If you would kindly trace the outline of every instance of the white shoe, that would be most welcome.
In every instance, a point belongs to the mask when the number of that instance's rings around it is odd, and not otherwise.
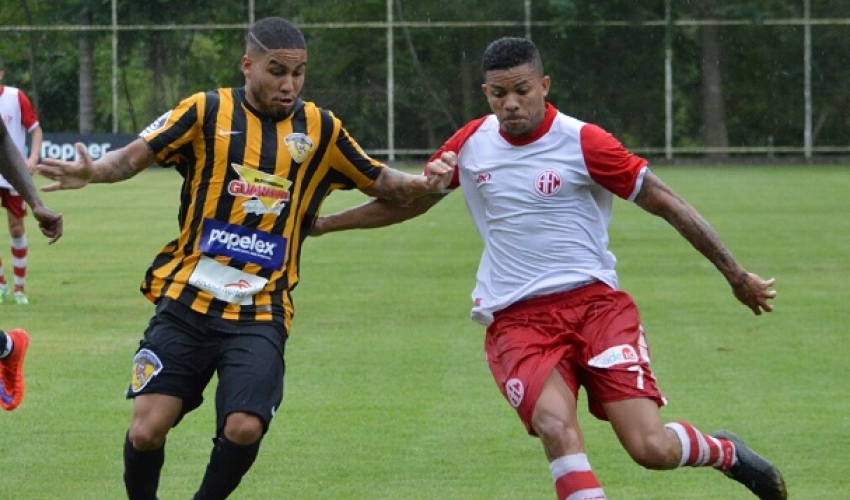
[[[24,293],[23,291],[20,290],[16,291],[12,294],[14,300],[16,304],[21,305],[28,305],[29,301],[27,297]]]

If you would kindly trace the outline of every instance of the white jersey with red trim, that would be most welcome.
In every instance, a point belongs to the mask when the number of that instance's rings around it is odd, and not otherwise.
[[[34,108],[24,93],[17,88],[8,86],[0,86],[0,117],[5,123],[13,142],[24,158],[26,158],[26,134],[36,128],[39,124]],[[0,188],[13,188],[0,174]]]
[[[616,258],[608,249],[608,227],[612,212],[613,194],[632,201],[640,189],[647,167],[647,161],[627,151],[614,137],[597,126],[585,123],[559,112],[547,103],[545,123],[531,136],[519,142],[503,134],[494,114],[471,122],[450,138],[431,159],[446,151],[458,152],[458,167],[449,189],[462,188],[468,209],[484,244],[473,293],[472,319],[487,326],[493,319],[493,313],[521,300],[568,290],[597,279],[617,289]]]

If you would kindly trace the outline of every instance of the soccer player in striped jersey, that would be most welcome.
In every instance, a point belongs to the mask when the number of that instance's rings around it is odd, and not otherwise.
[[[43,234],[48,237],[51,244],[61,237],[63,229],[63,220],[61,215],[55,213],[44,205],[34,184],[26,164],[6,125],[4,120],[0,120],[0,173],[31,208]],[[11,411],[18,407],[23,398],[25,390],[23,368],[24,360],[30,339],[29,334],[23,329],[17,328],[7,331],[0,330],[0,405],[4,410]]]
[[[747,487],[761,500],[784,500],[787,492],[780,472],[728,430],[706,435],[687,422],[663,422],[658,408],[666,403],[650,368],[649,346],[632,296],[618,289],[615,256],[608,250],[608,228],[614,195],[630,201],[667,221],[723,274],[737,299],[757,315],[772,311],[773,279],[765,280],[743,269],[702,216],[650,171],[646,160],[627,151],[609,132],[561,113],[545,99],[551,85],[536,47],[529,40],[507,37],[491,43],[483,55],[484,92],[493,112],[464,126],[447,141],[426,166],[426,173],[454,174],[448,191],[461,187],[468,209],[485,245],[472,298],[472,318],[486,327],[485,352],[494,380],[531,435],[539,437],[549,464],[558,500],[605,500],[605,493],[590,465],[577,417],[577,397],[583,385],[592,415],[610,422],[621,443],[633,460],[647,469],[664,470],[682,467],[713,467]],[[441,198],[435,194],[401,205],[378,199],[340,213],[321,217],[313,228],[314,235],[347,229],[381,227],[423,214]]]
[[[300,253],[324,199],[336,189],[358,189],[371,196],[402,201],[442,190],[451,178],[445,175],[414,176],[390,168],[367,156],[332,113],[299,98],[307,69],[307,45],[301,32],[287,20],[275,17],[259,20],[247,31],[241,67],[246,82],[243,88],[223,88],[187,97],[145,129],[136,141],[93,162],[80,144],[78,161],[45,160],[36,170],[54,181],[45,191],[80,188],[90,183],[108,183],[127,180],[154,163],[174,167],[183,178],[178,217],[180,233],[156,255],[143,280],[142,291],[157,307],[134,358],[132,376],[127,396],[133,399],[133,413],[124,444],[125,486],[129,500],[156,500],[167,433],[202,402],[203,391],[215,373],[218,377],[215,439],[209,462],[194,500],[220,500],[229,496],[256,459],[261,440],[283,398],[284,349],[293,316],[292,289],[298,284]]]

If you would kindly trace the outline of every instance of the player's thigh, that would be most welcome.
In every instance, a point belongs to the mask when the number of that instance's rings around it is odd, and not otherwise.
[[[194,410],[202,404],[204,390],[213,376],[219,353],[220,338],[204,329],[206,317],[170,299],[163,299],[158,305],[133,360],[133,371],[131,383],[127,393],[128,398],[135,398],[144,394],[157,394],[177,397],[182,401],[181,416]]]
[[[514,314],[508,317],[501,317],[488,327],[485,342],[486,356],[491,373],[502,394],[515,410],[530,434],[536,435],[532,420],[544,387],[552,374],[557,374],[574,399],[579,387],[575,374],[574,358],[575,346],[563,340],[560,328],[552,328],[551,324],[556,320],[550,316],[539,314]],[[554,392],[550,387],[550,395],[556,400]],[[546,327],[535,324],[537,319]]]
[[[182,409],[182,400],[178,397],[159,394],[143,394],[134,398],[132,418],[129,432],[131,441],[137,446],[141,443],[152,444],[151,448],[158,448],[164,441],[165,437],[181,415]]]
[[[271,324],[251,327],[250,333],[230,336],[223,341],[221,356],[218,366],[218,386],[216,394],[217,426],[220,433],[223,428],[228,415],[238,412],[256,415],[263,422],[263,431],[266,431],[283,398],[285,366],[283,354],[286,338],[281,327]]]
[[[20,231],[23,227],[23,219],[27,213],[27,206],[22,196],[9,190],[4,190],[2,194],[2,206],[6,208],[8,225],[12,229]]]
[[[650,445],[649,440],[658,439],[659,433],[666,434],[658,406],[655,401],[647,398],[637,398],[602,404],[606,414],[616,435],[623,446],[628,451],[638,453],[644,448]]]
[[[543,385],[533,411],[533,421],[539,421],[546,415],[552,415],[563,421],[570,420],[575,421],[576,409],[576,397],[572,388],[569,387],[564,378],[558,369],[553,369],[546,379]]]
[[[575,392],[567,383],[559,369],[554,369],[547,378],[541,390],[532,415],[532,425],[535,434],[540,437],[547,457],[550,461],[562,456],[584,452],[584,441],[577,418],[577,400]]]
[[[656,380],[650,369],[648,345],[636,306],[629,295],[623,292],[612,292],[609,296],[591,307],[581,334],[586,343],[580,356],[581,373],[580,380],[587,391],[590,411],[598,418],[607,419],[604,403],[644,398],[651,400],[657,407],[666,404],[666,400],[657,388]]]

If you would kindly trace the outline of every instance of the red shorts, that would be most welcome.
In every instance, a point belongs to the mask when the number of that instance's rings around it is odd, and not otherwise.
[[[8,188],[0,188],[0,204],[10,213],[17,218],[23,218],[27,213],[27,206],[23,198],[17,193]]]
[[[494,321],[486,330],[485,350],[492,375],[506,399],[515,408],[530,434],[534,434],[531,424],[531,417],[544,383],[553,369],[557,369],[576,397],[581,386],[587,391],[589,411],[597,418],[607,420],[602,404],[637,398],[650,398],[662,407],[667,401],[659,391],[649,366],[649,351],[636,306],[628,293],[614,290],[602,283],[594,283],[571,291],[525,300],[496,313]]]

